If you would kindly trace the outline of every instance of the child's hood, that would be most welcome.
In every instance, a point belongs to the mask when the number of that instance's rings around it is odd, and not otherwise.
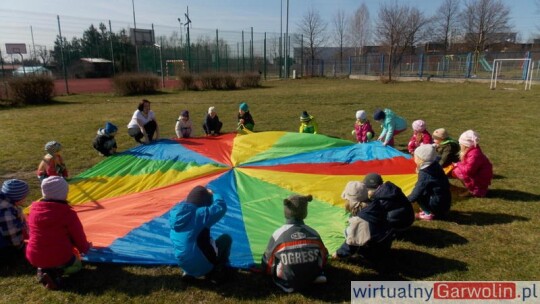
[[[196,212],[197,206],[191,203],[184,202],[179,204],[171,210],[171,214],[169,218],[169,223],[171,228],[175,230],[181,230],[189,226],[192,221],[193,217],[196,217]]]

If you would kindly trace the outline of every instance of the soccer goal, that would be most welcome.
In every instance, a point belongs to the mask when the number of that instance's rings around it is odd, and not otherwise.
[[[530,58],[525,58],[517,59],[494,59],[492,67],[492,72],[490,85],[490,89],[495,89],[497,84],[497,80],[515,80],[520,79],[524,81],[525,85],[525,90],[530,90],[532,83],[532,77],[534,69],[534,61]]]

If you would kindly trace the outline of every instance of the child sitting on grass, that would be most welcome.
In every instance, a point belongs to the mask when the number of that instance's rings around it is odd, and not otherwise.
[[[116,153],[117,147],[115,136],[118,129],[115,125],[109,122],[106,122],[105,127],[101,128],[97,131],[97,135],[93,142],[93,146],[100,154],[104,156],[108,156],[112,155]]]
[[[326,283],[327,279],[324,273],[328,252],[317,231],[304,224],[304,220],[307,216],[307,210],[308,202],[312,201],[312,196],[291,195],[286,199],[284,199],[284,212],[287,223],[275,231],[270,239],[262,259],[262,265],[265,269],[267,274],[271,275],[275,284],[285,292],[290,293],[296,290],[305,288],[314,283]]]
[[[37,274],[39,282],[43,284],[47,289],[55,290],[62,287],[62,276],[78,272],[82,267],[80,254],[86,254],[92,245],[87,240],[83,227],[76,213],[67,202],[68,184],[64,179],[58,176],[52,176],[43,180],[41,186],[43,198],[39,201],[32,203],[28,219],[29,233],[30,235],[26,251],[26,257],[33,266],[38,268]]]
[[[177,120],[175,127],[175,133],[176,131],[177,138],[187,138],[191,137],[192,131],[192,122],[189,117],[189,113],[187,110],[183,110]]]
[[[412,123],[413,133],[409,141],[408,145],[408,149],[409,153],[413,155],[416,148],[422,145],[431,144],[433,141],[430,133],[426,128],[426,123],[422,120],[417,120]]]
[[[37,174],[38,178],[42,181],[46,178],[50,176],[61,176],[67,179],[68,175],[68,171],[66,166],[60,153],[62,149],[62,147],[60,143],[56,141],[51,141],[46,143],[45,150],[47,153],[43,158],[38,167]]]
[[[366,113],[363,109],[356,112],[356,121],[354,125],[354,129],[351,133],[356,136],[357,142],[362,143],[367,143],[373,138],[375,134],[369,120],[368,121]]]
[[[437,153],[440,158],[439,163],[444,169],[459,161],[459,155],[460,147],[458,142],[451,138],[449,136],[447,132],[444,128],[439,128],[434,131],[432,136],[433,136],[434,145]]]
[[[253,131],[255,123],[251,114],[248,107],[247,103],[243,102],[239,105],[238,118],[237,116],[238,122],[238,130],[242,130],[246,129],[250,131]]]
[[[227,210],[227,206],[221,196],[202,186],[196,186],[190,192],[185,201],[177,205],[171,210],[169,219],[170,231],[170,238],[174,247],[174,254],[180,267],[183,271],[183,278],[188,281],[195,278],[204,279],[206,275],[214,283],[221,283],[225,275],[225,267],[229,260],[230,249],[232,244],[232,239],[229,235],[224,234],[214,241],[210,235],[210,230],[212,226],[222,219]]]
[[[24,240],[28,235],[26,220],[21,206],[29,192],[29,188],[27,183],[21,180],[15,179],[5,180],[0,191],[0,262],[5,262],[18,255],[24,256]]]
[[[431,220],[435,218],[442,218],[446,216],[450,210],[451,200],[450,185],[447,177],[437,160],[437,154],[433,145],[422,145],[414,150],[414,160],[417,165],[418,178],[414,188],[408,198],[411,203],[417,202],[421,210],[416,216],[417,219],[426,220]]]
[[[216,111],[215,107],[211,106],[209,108],[203,124],[203,128],[206,135],[207,136],[211,135],[212,136],[216,136],[220,134],[223,123],[220,121]]]
[[[355,181],[351,181],[346,186],[342,194],[342,198],[346,200],[345,209],[350,215],[345,233],[345,241],[340,247],[332,256],[334,259],[343,258],[347,258],[359,255],[368,259],[375,259],[386,253],[390,248],[393,241],[392,233],[390,228],[386,221],[386,212],[380,205],[378,201],[373,203],[368,200],[368,189],[363,182]]]
[[[477,197],[482,197],[486,196],[490,184],[493,177],[493,172],[492,165],[488,158],[482,151],[479,145],[479,138],[476,132],[472,130],[468,130],[461,134],[459,139],[460,149],[460,161],[454,165],[455,167],[452,172],[452,175],[462,181],[462,182],[468,190],[460,195],[465,196],[471,195]]]
[[[313,116],[310,115],[305,111],[304,110],[300,117],[300,122],[299,133],[306,133],[317,134],[318,132],[318,126]]]

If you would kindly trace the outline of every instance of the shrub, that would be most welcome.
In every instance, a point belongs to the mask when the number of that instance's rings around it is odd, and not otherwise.
[[[188,73],[184,74],[183,73],[180,77],[180,89],[185,90],[198,90],[197,81],[197,80],[192,74]]]
[[[234,90],[238,88],[237,83],[237,77],[234,76],[230,74],[223,74],[223,85],[225,90]]]
[[[30,76],[12,78],[8,81],[9,93],[12,98],[14,104],[37,104],[46,103],[51,101],[54,93],[54,81],[52,77],[44,75],[28,75]]]
[[[256,87],[260,87],[261,77],[262,76],[258,73],[248,73],[241,75],[240,81],[241,85],[239,86],[244,87],[251,88]]]
[[[157,92],[159,87],[160,79],[156,76],[151,74],[133,73],[128,73],[119,75],[113,78],[113,85],[116,93],[123,96],[132,95],[152,94]]]

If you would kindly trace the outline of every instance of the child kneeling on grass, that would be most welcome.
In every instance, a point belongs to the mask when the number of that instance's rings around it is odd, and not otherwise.
[[[232,239],[229,235],[224,234],[214,241],[210,235],[210,228],[220,220],[225,214],[227,210],[227,206],[221,196],[202,186],[195,186],[188,195],[185,201],[179,204],[171,210],[170,215],[169,222],[171,229],[170,234],[170,238],[174,246],[174,253],[179,265],[183,271],[183,279],[190,280],[195,278],[203,279],[208,275],[210,280],[214,283],[221,283],[225,275],[225,267],[229,260],[230,249],[232,244]]]
[[[393,240],[391,236],[391,230],[385,219],[387,214],[377,202],[371,203],[368,199],[368,189],[363,182],[355,181],[350,181],[346,186],[342,194],[342,198],[346,200],[345,209],[350,214],[349,223],[345,231],[345,241],[337,251],[331,256],[334,258],[346,258],[359,255],[369,259],[376,258],[387,252],[390,248]]]
[[[451,200],[450,185],[447,177],[441,166],[437,161],[437,153],[435,148],[431,145],[422,145],[414,150],[414,160],[417,165],[418,179],[414,188],[408,198],[411,203],[417,202],[421,210],[416,216],[417,219],[426,220],[431,220],[436,217],[441,218],[446,216],[450,210]]]
[[[109,156],[115,154],[117,149],[117,145],[115,137],[116,133],[118,129],[115,125],[109,122],[106,122],[105,127],[98,129],[97,134],[93,142],[93,146],[101,155],[105,156]]]
[[[284,212],[287,223],[275,231],[270,239],[262,259],[262,265],[265,269],[267,274],[271,275],[275,284],[285,292],[290,293],[297,289],[305,288],[314,283],[326,283],[327,280],[324,274],[324,268],[326,264],[328,252],[317,231],[304,224],[304,220],[307,216],[307,208],[308,202],[312,201],[312,196],[291,195],[286,199],[284,199]]]
[[[66,201],[68,193],[68,184],[64,179],[58,176],[52,176],[43,180],[41,185],[43,197],[40,201],[32,203],[28,220],[29,231],[30,235],[26,251],[26,258],[33,266],[38,268],[38,280],[47,288],[53,290],[61,288],[62,283],[61,279],[62,275],[67,275],[77,272],[83,267],[79,255],[87,253],[91,247],[91,243],[88,242],[82,225],[76,213]]]

